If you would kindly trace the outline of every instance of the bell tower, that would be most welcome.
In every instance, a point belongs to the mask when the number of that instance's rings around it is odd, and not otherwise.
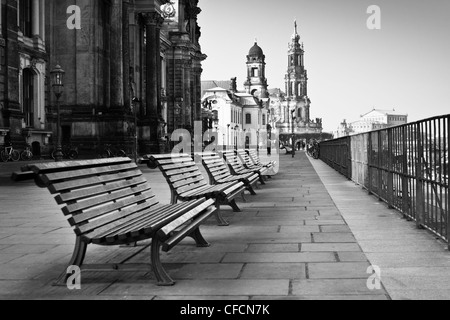
[[[298,101],[303,100],[307,97],[308,93],[307,84],[308,79],[304,64],[304,45],[300,43],[300,36],[298,32],[297,20],[294,23],[294,33],[291,38],[291,42],[289,43],[288,56],[288,69],[285,80],[286,80],[286,93],[288,98]]]
[[[262,49],[258,45],[256,41],[252,48],[251,48],[247,57],[247,72],[248,70],[247,80],[244,84],[247,93],[258,97],[259,98],[268,98],[267,81],[265,73],[265,56]]]

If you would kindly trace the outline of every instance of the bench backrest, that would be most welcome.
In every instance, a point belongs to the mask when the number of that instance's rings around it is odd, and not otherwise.
[[[220,181],[230,176],[231,174],[227,165],[223,159],[219,154],[213,153],[200,153],[195,155],[200,157],[203,165],[210,179],[210,184],[216,184]]]
[[[56,194],[55,198],[57,203],[65,206],[61,209],[66,216],[70,216],[69,222],[78,236],[85,236],[91,239],[98,238],[105,232],[110,232],[114,226],[128,219],[139,219],[139,216],[144,216],[148,209],[159,204],[150,187],[135,163],[130,158],[114,158],[110,159],[46,163],[31,165],[23,169],[34,172],[36,183],[42,187],[47,187],[51,194]]]
[[[242,163],[244,163],[246,165],[253,166],[254,164],[250,157],[245,150],[237,150],[236,152],[238,156]]]
[[[188,191],[197,189],[208,185],[199,168],[189,154],[166,154],[164,155],[150,155],[146,157],[152,162],[157,165],[165,177],[174,196],[177,196]]]
[[[254,163],[256,165],[261,165],[261,162],[259,157],[258,154],[257,150],[251,149],[247,149],[246,152],[248,155],[248,156],[252,163]]]
[[[237,173],[246,169],[239,158],[236,154],[235,151],[224,151],[222,154],[223,157],[233,173]]]

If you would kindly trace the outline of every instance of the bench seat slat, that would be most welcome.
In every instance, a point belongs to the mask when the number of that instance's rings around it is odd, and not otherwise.
[[[105,242],[105,237],[110,234],[119,230],[127,226],[127,223],[132,223],[137,220],[151,217],[157,219],[159,214],[167,210],[168,206],[160,204],[155,205],[146,207],[141,207],[142,209],[131,216],[125,217],[115,221],[105,226],[99,227],[91,231],[84,234],[84,236],[90,238],[92,241],[99,240],[95,243]]]
[[[69,215],[107,203],[118,200],[135,195],[150,191],[151,189],[148,184],[142,184],[137,187],[131,188],[127,188],[117,192],[111,193],[98,197],[92,197],[87,200],[78,202],[67,206],[62,209],[65,215]],[[155,193],[151,192],[147,194],[151,194],[153,198],[154,194]]]
[[[160,208],[156,208],[152,210],[151,214],[146,215],[134,220],[132,224],[121,226],[120,231],[121,235],[119,235],[119,239],[120,239],[126,236],[136,237],[140,235],[144,229],[145,232],[151,232],[155,226],[156,223],[162,223],[162,215],[167,216],[182,212],[186,206],[195,206],[202,202],[202,201],[197,200],[189,202],[181,203],[174,205],[165,205]]]
[[[182,180],[172,184],[174,188],[179,189],[180,189],[186,186],[193,187],[197,187],[202,185],[202,183],[206,183],[204,180],[203,175],[202,177],[200,172],[200,177],[198,174],[196,177],[187,179],[186,180]]]
[[[33,171],[36,174],[46,174],[51,173],[58,172],[62,170],[77,170],[85,168],[98,167],[109,165],[113,165],[130,163],[133,161],[129,158],[111,158],[107,159],[87,160],[82,160],[62,162],[43,163],[33,164],[27,166],[27,170]]]
[[[133,170],[133,171],[118,173],[109,175],[105,175],[78,180],[74,180],[53,184],[49,188],[50,192],[54,194],[59,192],[63,192],[68,190],[72,190],[78,188],[82,188],[123,180],[134,178],[141,176],[143,174],[138,170]]]
[[[121,221],[118,221],[118,226],[117,230],[112,231],[103,236],[106,242],[114,242],[114,241],[130,237],[137,237],[143,234],[155,232],[156,230],[182,215],[183,213],[200,204],[203,201],[195,201],[197,202],[183,203],[179,205],[171,206],[173,205],[164,205],[163,207],[159,208],[153,212],[153,209],[147,214],[138,219],[129,220],[125,219],[123,225],[120,225]]]
[[[105,185],[101,185],[87,188],[83,189],[74,190],[69,192],[57,195],[55,198],[58,204],[64,204],[64,203],[88,198],[101,195],[119,190],[126,188],[135,187],[147,183],[147,180],[142,176],[124,181],[119,181]]]
[[[121,171],[128,171],[137,169],[137,165],[134,163],[129,163],[125,164],[116,165],[93,168],[89,168],[80,170],[76,170],[60,172],[47,174],[42,178],[44,178],[43,182],[47,184],[54,183],[59,180],[81,179],[81,178],[103,174],[107,174],[114,173]]]
[[[178,172],[173,170],[187,170],[191,169],[192,170],[198,169],[197,165],[193,162],[186,162],[186,163],[174,165],[170,165],[162,166],[161,169],[165,172]]]
[[[169,178],[170,182],[174,184],[179,182],[185,180],[193,178],[197,178],[199,177],[203,178],[200,171],[196,171],[196,172],[185,174],[176,175]]]
[[[73,225],[77,225],[78,221],[76,220],[85,220],[85,215],[90,215],[99,217],[98,219],[89,221],[89,223],[82,225],[78,225],[78,230],[83,234],[105,225],[106,225],[142,210],[153,206],[159,203],[156,199],[152,199],[145,201],[148,195],[144,195],[135,197],[127,201],[120,201],[108,206],[107,210],[99,209],[92,212],[88,212],[85,214],[72,217],[69,222]],[[105,211],[110,212],[107,215]],[[127,209],[123,209],[126,205]],[[140,203],[142,201],[146,202]]]

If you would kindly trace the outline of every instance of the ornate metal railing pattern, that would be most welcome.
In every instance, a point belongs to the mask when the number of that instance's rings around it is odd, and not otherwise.
[[[419,121],[414,123],[328,141],[321,143],[321,159],[326,163],[348,178],[359,184],[388,204],[392,208],[400,210],[406,218],[414,220],[419,228],[427,228],[449,243],[450,237],[450,227],[449,210],[450,206],[449,191],[449,178],[450,114]]]

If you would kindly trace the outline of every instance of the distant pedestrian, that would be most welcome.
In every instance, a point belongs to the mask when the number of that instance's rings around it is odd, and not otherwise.
[[[267,152],[268,156],[271,156],[272,146],[272,142],[269,138],[268,140],[267,147]]]
[[[7,148],[12,146],[12,141],[10,133],[11,132],[7,132],[6,136],[4,138],[4,147]]]

